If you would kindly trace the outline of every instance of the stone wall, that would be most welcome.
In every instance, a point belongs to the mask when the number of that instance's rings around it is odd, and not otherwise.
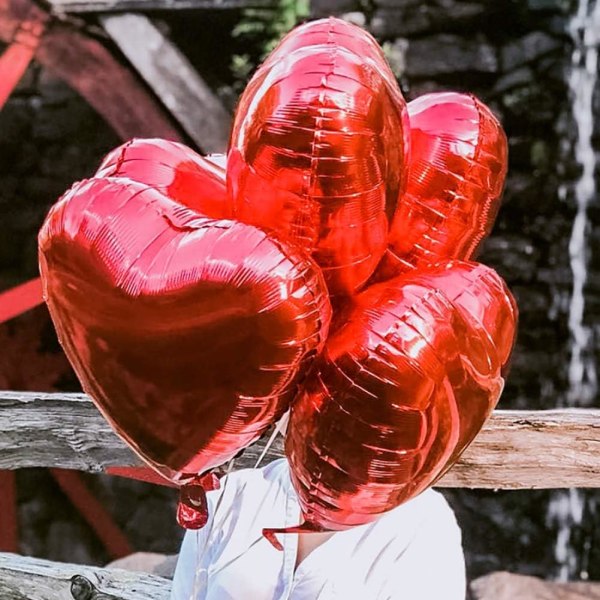
[[[517,297],[521,314],[520,331],[511,372],[501,407],[548,409],[567,402],[569,386],[567,367],[570,356],[568,319],[572,281],[568,248],[576,208],[572,188],[581,171],[573,157],[575,134],[567,81],[573,46],[566,28],[575,6],[563,0],[429,0],[312,0],[314,16],[341,15],[370,29],[379,38],[408,99],[430,91],[449,89],[471,91],[491,106],[506,127],[510,146],[510,166],[501,214],[481,258],[504,276]],[[0,115],[0,218],[4,226],[0,242],[0,290],[36,273],[35,234],[48,207],[72,181],[91,173],[102,155],[119,141],[84,102],[46,72],[34,66]],[[550,492],[479,492],[447,491],[463,528],[470,575],[474,577],[499,568],[542,577],[556,575],[558,567],[553,548],[560,522],[547,517]],[[100,563],[108,558],[83,524],[69,516],[68,506],[44,473],[30,472],[20,475],[24,553]],[[150,487],[125,481],[110,485],[106,479],[94,478],[91,483],[126,529],[137,550],[175,551],[180,534],[172,523],[174,497],[169,491],[152,492]],[[572,529],[572,541],[578,556],[577,571],[587,571],[590,577],[600,579],[600,517],[593,514],[598,494],[586,495],[583,526]],[[600,212],[597,200],[589,208],[590,271],[585,292],[585,323],[595,329],[600,303]],[[204,74],[211,66],[193,50],[202,19],[198,14],[172,18],[173,34]],[[227,95],[231,80],[222,55],[208,78]],[[46,387],[74,390],[76,383],[65,366]],[[45,317],[40,312],[41,347],[51,353],[57,350]],[[595,143],[600,142],[600,119],[596,120]],[[600,114],[600,94],[595,95],[596,114]],[[15,333],[19,320],[4,330]],[[222,30],[218,43],[227,48]],[[31,381],[26,370],[20,381]],[[230,13],[228,23],[240,16]]]
[[[91,167],[105,151],[118,142],[115,136],[90,107],[59,80],[37,66],[32,66],[0,114],[0,218],[4,229],[0,238],[0,284],[4,287],[37,274],[37,231],[50,205],[75,179],[89,175]]]

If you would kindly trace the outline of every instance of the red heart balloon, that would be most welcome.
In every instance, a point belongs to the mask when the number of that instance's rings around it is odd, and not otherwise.
[[[306,24],[292,31],[255,74],[242,96],[234,119],[227,171],[228,192],[235,218],[276,232],[282,239],[291,240],[311,252],[323,270],[330,292],[334,294],[353,292],[368,279],[385,251],[390,221],[395,210],[398,196],[405,186],[408,120],[405,102],[380,48],[371,36],[363,30],[342,20],[331,18]]]
[[[303,525],[283,530],[266,530],[266,536],[281,531],[339,530],[368,522],[424,490],[445,471],[477,434],[499,398],[503,385],[503,371],[511,353],[516,327],[516,304],[502,280],[492,269],[475,263],[453,262],[413,272],[372,287],[358,296],[345,325],[331,335],[298,400],[293,405],[286,440],[286,451],[305,520]]]
[[[111,151],[104,159],[94,177],[124,177],[147,185],[154,188],[173,200],[198,212],[205,216],[215,218],[228,218],[228,204],[226,199],[225,168],[215,163],[213,158],[204,158],[183,144],[166,140],[155,139],[133,139]]]
[[[83,386],[115,429],[143,458],[174,482],[181,483],[226,461],[257,438],[287,409],[303,373],[326,339],[330,313],[326,287],[318,267],[300,251],[290,248],[255,227],[231,221],[209,219],[165,195],[183,187],[163,185],[172,175],[177,183],[189,176],[194,180],[194,196],[188,199],[200,207],[212,202],[212,173],[200,160],[197,171],[180,171],[179,157],[170,145],[164,155],[167,164],[164,173],[154,170],[157,154],[144,166],[144,141],[124,147],[113,172],[110,158],[103,164],[103,172],[132,175],[134,167],[140,179],[151,179],[153,186],[123,178],[98,178],[77,183],[52,209],[39,235],[41,271],[45,297],[61,343]]]
[[[498,210],[507,168],[507,143],[505,134],[499,122],[489,109],[473,95],[446,92],[424,95],[408,104],[411,148],[408,182],[406,192],[399,202],[389,239],[390,247],[376,273],[375,280],[384,280],[412,269],[454,258],[468,260],[475,256],[482,240],[490,233]]]

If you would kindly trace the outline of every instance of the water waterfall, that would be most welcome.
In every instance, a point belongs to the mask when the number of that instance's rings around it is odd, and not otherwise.
[[[596,160],[592,139],[594,124],[593,97],[598,78],[598,55],[600,44],[600,0],[578,0],[577,12],[570,21],[569,29],[574,45],[570,75],[568,80],[571,97],[573,119],[576,127],[575,158],[582,170],[573,190],[576,207],[576,213],[569,243],[569,256],[573,279],[573,286],[569,304],[568,323],[570,334],[570,359],[568,367],[568,390],[565,400],[566,406],[583,406],[593,404],[598,391],[598,377],[593,352],[593,331],[584,323],[585,307],[584,291],[588,274],[589,250],[588,236],[589,232],[588,207],[596,198],[595,174]],[[563,581],[574,578],[587,578],[586,543],[582,543],[584,556],[580,558],[573,544],[573,530],[582,524],[586,512],[594,509],[582,491],[572,489],[555,493],[550,502],[547,517],[548,524],[559,527],[555,547],[555,557],[559,565],[558,579]]]

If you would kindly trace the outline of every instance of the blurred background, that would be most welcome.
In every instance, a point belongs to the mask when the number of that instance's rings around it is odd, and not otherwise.
[[[518,301],[521,315],[518,343],[500,408],[541,409],[569,406],[598,406],[598,359],[600,355],[600,197],[597,191],[597,154],[600,150],[600,85],[597,56],[600,39],[600,0],[577,0],[315,0],[303,2],[276,0],[256,9],[239,2],[204,2],[201,10],[152,11],[153,23],[178,47],[228,111],[232,113],[238,95],[257,65],[285,31],[304,19],[335,14],[367,28],[379,40],[408,100],[427,92],[447,89],[473,92],[491,107],[504,124],[510,144],[510,164],[501,213],[481,257],[507,280]],[[121,142],[108,123],[60,78],[34,61],[0,112],[0,292],[37,275],[36,234],[51,204],[76,180],[91,175],[106,152]],[[600,579],[600,492],[560,489],[552,491],[443,491],[455,510],[462,528],[470,578],[501,569],[553,579]],[[19,551],[25,555],[101,565],[112,557],[45,470],[18,471]],[[57,343],[44,306],[0,325],[0,390],[78,391],[78,384]],[[176,553],[182,534],[174,521],[175,495],[169,490],[117,478],[81,475],[136,550]],[[125,66],[126,58],[100,28],[95,13],[73,16],[72,25],[101,41]],[[187,132],[181,131],[184,140],[194,143]]]

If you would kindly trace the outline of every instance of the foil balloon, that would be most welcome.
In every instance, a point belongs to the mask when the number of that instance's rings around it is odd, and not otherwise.
[[[505,134],[498,120],[486,106],[472,95],[447,92],[424,95],[408,104],[411,148],[407,189],[398,206],[389,239],[390,247],[377,271],[375,280],[383,280],[412,269],[452,258],[468,260],[474,257],[481,242],[491,231],[499,206],[507,168],[507,143]]]
[[[503,374],[513,347],[517,315],[515,301],[499,276],[491,269],[481,264],[451,261],[437,266],[418,270],[377,285],[358,295],[345,325],[331,335],[306,384],[303,393],[293,405],[285,443],[294,485],[300,501],[305,522],[297,527],[264,530],[272,542],[277,532],[340,530],[371,521],[427,488],[445,471],[477,434],[498,400],[504,384]]]
[[[280,44],[257,72],[242,95],[235,115],[227,164],[227,187],[233,215],[236,219],[274,231],[283,239],[292,241],[309,251],[323,270],[331,294],[352,293],[369,278],[385,251],[390,223],[406,180],[405,162],[408,150],[408,122],[406,104],[381,50],[373,38],[363,30],[342,20],[331,18],[308,23],[295,29]]]
[[[122,177],[100,177],[76,183],[51,210],[39,234],[40,266],[45,298],[62,345],[83,386],[115,430],[148,463],[176,484],[183,485],[180,515],[196,528],[206,521],[202,473],[226,461],[259,437],[288,407],[308,366],[324,343],[331,314],[326,286],[317,265],[306,255],[254,227],[233,221],[211,219],[168,196],[170,191],[183,194],[184,186],[168,187],[166,181],[194,178],[193,204],[200,207],[213,202],[214,174],[201,160],[193,169],[185,162],[182,178],[160,143],[136,142],[120,149],[114,171],[110,156],[100,172],[149,179],[152,185]],[[148,163],[144,165],[143,149],[153,148]],[[164,160],[167,164],[163,171],[153,168]]]
[[[123,177],[151,186],[176,202],[195,210],[208,217],[219,218],[227,218],[228,205],[226,200],[225,169],[219,155],[204,158],[183,144],[161,139],[133,139],[116,148],[107,155],[96,173],[95,177]]]

